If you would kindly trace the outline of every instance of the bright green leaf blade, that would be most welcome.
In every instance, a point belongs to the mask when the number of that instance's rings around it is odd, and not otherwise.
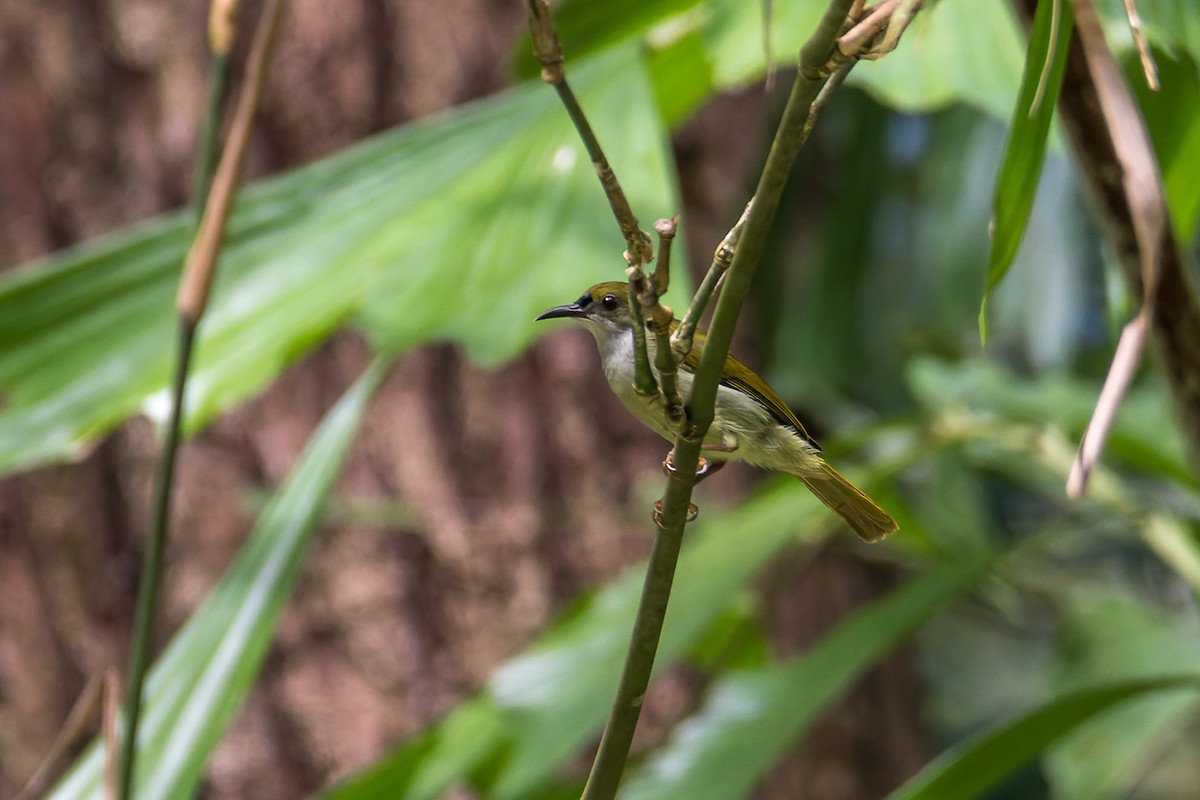
[[[547,307],[567,302],[596,280],[622,276],[623,241],[577,133],[553,92],[538,82],[516,92],[509,120],[489,133],[476,127],[464,133],[463,142],[440,142],[437,149],[443,158],[458,160],[464,146],[484,149],[474,161],[469,177],[410,207],[407,213],[386,225],[385,241],[360,254],[362,258],[391,267],[372,271],[359,320],[373,340],[384,349],[402,349],[431,338],[461,341],[473,358],[489,364],[516,354],[533,336],[533,318]],[[629,47],[612,50],[573,70],[581,101],[631,202],[647,229],[655,218],[670,216],[677,210],[665,130],[659,121],[656,99],[641,60]],[[679,275],[672,297],[683,298],[687,280]],[[467,212],[456,219],[447,209]]]
[[[1139,98],[1142,111],[1158,157],[1175,235],[1186,246],[1191,246],[1200,227],[1200,180],[1195,179],[1200,173],[1200,67],[1190,58],[1173,59],[1159,51],[1155,54],[1161,85],[1159,92],[1151,92],[1140,78],[1140,64],[1128,68],[1138,72],[1130,81]]]
[[[255,678],[271,640],[281,609],[290,595],[324,503],[341,470],[342,461],[358,427],[363,409],[385,372],[386,361],[380,357],[332,409],[313,436],[283,487],[260,516],[242,552],[198,611],[175,638],[149,676],[139,737],[139,751],[135,783],[138,800],[193,796],[206,762]],[[98,744],[92,746],[50,796],[54,800],[102,797],[102,751]]]
[[[992,239],[989,253],[984,298],[1001,280],[1013,263],[1031,211],[1043,165],[1050,126],[1062,81],[1073,22],[1073,14],[1068,0],[1038,3],[1018,97],[1012,116],[1010,134],[997,181],[993,206]],[[981,334],[986,336],[984,308],[981,304],[980,319]]]
[[[711,68],[701,36],[695,29],[689,29],[658,45],[650,47],[648,51],[648,68],[664,124],[674,126],[683,121],[713,93]]]
[[[920,12],[896,50],[880,60],[861,65],[851,73],[849,81],[868,90],[884,104],[910,113],[931,111],[961,101],[1000,119],[1009,117],[1020,73],[1023,45],[1010,4],[1002,0],[941,0]],[[726,89],[758,81],[765,71],[758,3],[752,8],[740,0],[710,0],[703,6],[708,15],[704,29],[715,86]],[[794,67],[798,50],[813,29],[827,4],[818,0],[774,4],[772,24],[772,53],[778,67]]]
[[[1004,726],[953,748],[940,756],[915,777],[889,796],[889,800],[967,800],[979,796],[1027,764],[1038,753],[1061,737],[1102,712],[1132,698],[1148,696],[1152,693],[1189,687],[1200,690],[1200,674],[1186,674],[1178,676],[1131,680],[1104,685],[1058,698]]]
[[[973,107],[996,119],[1008,119],[1011,113],[1021,70],[1024,41],[1010,2],[1006,0],[941,0],[919,13],[896,50],[878,61],[860,65],[850,74],[849,82],[865,89],[883,104],[908,113],[924,113],[960,103]]]
[[[679,728],[673,740],[628,775],[621,794],[622,800],[688,800],[701,797],[711,800],[743,798],[821,712],[836,700],[869,667],[933,615],[942,605],[974,584],[991,560],[977,560],[925,574],[844,622],[803,655],[786,664],[732,674],[715,684],[703,709]]]
[[[484,694],[468,703],[473,731],[486,730],[488,748],[478,748],[481,736],[456,734],[450,729],[463,725],[451,716],[426,734],[324,796],[325,800],[354,800],[367,797],[403,796],[411,800],[436,797],[455,780],[470,777],[494,799],[524,797],[539,787],[599,729],[610,707],[642,586],[644,566],[631,571],[555,625],[529,651],[497,669]],[[796,540],[796,527],[807,522],[800,536],[813,539],[824,510],[798,483],[789,482],[726,514],[701,515],[682,554],[658,656],[659,670],[686,655],[707,633],[712,622],[733,602],[753,575],[786,544]]]
[[[340,326],[357,321],[383,349],[398,349],[432,339],[459,341],[475,359],[491,363],[513,356],[532,339],[536,313],[576,297],[587,284],[621,275],[623,243],[596,178],[553,91],[539,82],[376,137],[338,155],[246,190],[231,219],[209,313],[203,322],[186,407],[189,432],[268,383],[278,372]],[[0,279],[0,472],[78,454],[129,415],[144,411],[157,421],[165,418],[177,275],[192,227],[187,215],[175,214]],[[629,48],[600,54],[572,70],[576,86],[635,210],[647,221],[674,214],[679,208],[654,94],[639,54]],[[677,298],[688,290],[681,272]]]

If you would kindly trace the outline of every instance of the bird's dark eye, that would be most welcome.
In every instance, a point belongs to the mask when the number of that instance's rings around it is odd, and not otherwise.
[[[616,310],[619,304],[618,298],[612,294],[607,294],[601,299],[601,303],[604,308],[609,311]]]

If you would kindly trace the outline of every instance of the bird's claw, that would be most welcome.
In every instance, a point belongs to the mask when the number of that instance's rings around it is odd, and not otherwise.
[[[697,469],[695,474],[697,483],[706,477],[714,473],[724,466],[726,462],[718,460],[706,458],[701,456],[698,461]],[[668,453],[662,464],[664,474],[669,478],[676,476],[677,471],[673,461],[673,448]]]
[[[652,519],[657,527],[663,527],[662,516],[662,500],[660,499],[654,502],[652,514]],[[689,503],[685,523],[691,523],[698,517],[698,508],[694,503]]]

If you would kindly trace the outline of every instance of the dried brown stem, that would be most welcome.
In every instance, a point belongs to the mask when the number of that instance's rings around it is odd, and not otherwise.
[[[238,187],[246,149],[265,83],[269,58],[279,27],[278,21],[286,4],[285,0],[272,0],[264,11],[264,18],[275,21],[258,26],[249,57],[246,81],[231,122],[229,136],[213,179],[211,191],[202,216],[199,229],[185,261],[183,277],[176,300],[177,313],[184,322],[194,327],[203,315],[209,297],[217,259],[227,220]]]
[[[1200,320],[1200,304],[1185,265],[1185,257],[1167,221],[1165,202],[1154,156],[1137,107],[1104,41],[1095,9],[1089,1],[1075,0],[1075,31],[1069,47],[1058,107],[1082,172],[1094,196],[1108,234],[1129,282],[1142,298],[1146,329],[1155,345],[1167,379],[1193,467],[1200,474]],[[1109,375],[1105,387],[1128,379],[1123,373],[1138,360],[1125,354],[1136,344],[1136,337]],[[1017,0],[1018,7],[1030,20],[1037,0]],[[1120,398],[1115,390],[1101,392],[1104,405],[1116,404]],[[1086,440],[1081,451],[1098,452],[1098,447]],[[1090,465],[1081,461],[1080,467],[1085,473]]]
[[[1153,91],[1158,91],[1160,87],[1156,63],[1153,58],[1134,0],[1124,0],[1126,15],[1131,34],[1134,40],[1148,87]]]

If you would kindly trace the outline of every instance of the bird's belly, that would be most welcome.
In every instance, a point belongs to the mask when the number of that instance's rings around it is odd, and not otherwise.
[[[705,456],[718,460],[743,460],[753,465],[799,475],[819,470],[819,456],[816,450],[788,426],[781,424],[767,408],[744,393],[719,385],[713,421],[704,439]],[[645,425],[669,441],[674,441],[680,431],[667,420],[662,395],[640,396],[634,387],[632,374],[621,371],[607,375],[611,388],[628,410]],[[677,372],[681,394],[685,402],[690,398],[694,375],[684,370]]]

